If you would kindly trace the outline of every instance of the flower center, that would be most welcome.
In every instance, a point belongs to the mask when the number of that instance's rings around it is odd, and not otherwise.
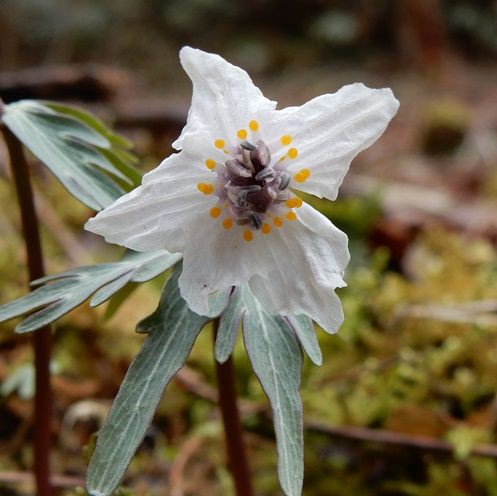
[[[275,153],[279,156],[272,160],[270,149],[260,137],[259,123],[252,119],[248,124],[248,129],[239,129],[236,134],[238,143],[234,146],[229,146],[223,138],[216,139],[213,143],[215,148],[224,153],[223,160],[211,158],[205,159],[205,166],[216,176],[216,180],[208,183],[198,183],[197,188],[200,193],[217,197],[217,203],[210,208],[210,217],[217,220],[224,230],[230,230],[236,226],[240,226],[243,239],[248,242],[252,241],[257,231],[264,235],[270,234],[273,228],[280,229],[286,221],[295,221],[298,217],[295,209],[302,207],[303,201],[290,190],[290,185],[307,181],[310,176],[310,169],[303,168],[293,173],[292,178],[288,173],[288,161],[298,158],[298,149],[292,146],[293,138],[288,133],[279,138],[280,146]]]
[[[288,188],[291,178],[278,163],[271,165],[271,154],[269,148],[261,139],[254,144],[248,141],[244,141],[234,148],[230,157],[218,173],[220,181],[223,186],[217,190],[218,197],[222,200],[227,201],[234,220],[238,225],[248,225],[257,230],[261,229],[272,208],[287,201],[290,196]]]

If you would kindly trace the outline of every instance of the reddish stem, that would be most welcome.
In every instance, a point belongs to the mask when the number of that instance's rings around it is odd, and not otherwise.
[[[52,490],[50,482],[51,421],[52,413],[52,395],[50,381],[50,361],[52,337],[50,327],[46,326],[34,333],[32,339],[35,358],[35,383],[36,389],[34,403],[34,470],[38,496],[52,496]],[[33,280],[44,276],[44,266],[39,231],[39,225],[34,204],[28,166],[23,150],[22,145],[6,126],[2,125],[1,127],[8,151],[21,215],[23,236],[25,241],[27,253],[29,277]],[[0,113],[2,106],[0,101]]]
[[[220,364],[215,360],[219,395],[219,405],[221,410],[223,423],[225,434],[228,459],[228,465],[233,477],[236,489],[236,496],[252,496],[254,495],[243,436],[243,431],[238,410],[236,398],[235,376],[232,357],[230,357],[224,364]],[[214,322],[214,340],[216,336],[219,323],[218,318]]]

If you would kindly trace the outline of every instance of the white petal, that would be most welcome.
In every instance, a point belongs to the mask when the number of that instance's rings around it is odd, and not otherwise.
[[[193,311],[201,315],[206,315],[208,311],[208,296],[219,290],[224,290],[232,286],[240,286],[248,282],[250,278],[258,271],[266,272],[266,268],[257,262],[257,254],[260,243],[260,236],[255,235],[253,242],[246,242],[243,238],[243,228],[235,224],[229,231],[222,228],[222,218],[212,219],[206,215],[190,226],[185,238],[185,248],[183,254],[183,270],[178,282],[182,297],[186,300]]]
[[[204,132],[216,139],[228,140],[236,137],[237,130],[247,127],[250,120],[255,119],[260,115],[273,110],[276,106],[276,102],[268,100],[254,84],[249,76],[244,70],[229,63],[218,55],[208,53],[189,47],[183,47],[180,52],[181,64],[193,82],[193,91],[192,102],[186,125],[181,135],[173,144],[173,148],[180,149],[183,145],[183,141],[186,135],[190,133]]]
[[[85,228],[90,231],[103,235],[108,242],[122,245],[137,251],[150,251],[164,248],[172,252],[182,251],[184,246],[184,233],[188,226],[196,218],[209,212],[210,207],[216,203],[217,199],[214,195],[205,195],[196,188],[199,183],[213,183],[216,176],[203,165],[205,158],[198,156],[189,149],[172,155],[162,162],[159,167],[144,176],[142,185],[119,199],[87,222]]]
[[[215,291],[249,282],[265,307],[272,312],[285,314],[306,313],[330,331],[336,330],[342,317],[337,298],[333,298],[333,288],[344,286],[343,273],[349,259],[346,235],[333,226],[329,220],[307,205],[303,205],[298,211],[298,221],[286,222],[281,229],[273,229],[268,236],[256,231],[251,242],[244,241],[242,235],[243,228],[237,226],[229,231],[223,230],[216,222],[206,219],[192,226],[186,238],[182,273],[179,280],[180,292],[194,312],[204,314],[208,311],[207,296]],[[264,284],[269,290],[263,295],[259,284]],[[308,302],[309,297],[317,301]]]
[[[280,147],[279,138],[284,135],[290,135],[293,139],[291,146],[297,148],[298,156],[295,160],[288,159],[290,175],[304,168],[310,169],[310,178],[303,183],[292,182],[293,188],[334,200],[352,159],[361,151],[369,146],[379,138],[396,112],[399,104],[390,89],[370,89],[362,84],[358,83],[341,88],[337,93],[322,95],[301,106],[272,113],[271,137],[268,137],[268,143],[272,151]]]
[[[286,282],[278,272],[267,278],[256,275],[250,282],[250,288],[265,309],[271,314],[290,315],[304,314],[308,316],[324,329],[326,332],[333,333],[337,331],[343,322],[344,316],[341,303],[334,291],[335,288],[315,284],[307,277],[307,290],[304,296],[299,299],[296,304],[291,306],[291,311],[285,305],[281,299],[286,298],[287,305],[294,294],[285,292],[283,288]]]
[[[334,292],[335,288],[344,286],[343,273],[349,259],[346,235],[340,231],[326,218],[305,203],[298,211],[298,219],[286,233],[283,228],[272,241],[273,259],[274,270],[264,277],[256,276],[250,280],[250,287],[263,306],[271,313],[278,313],[283,315],[298,314],[306,314],[329,332],[336,331],[344,319],[340,301]]]

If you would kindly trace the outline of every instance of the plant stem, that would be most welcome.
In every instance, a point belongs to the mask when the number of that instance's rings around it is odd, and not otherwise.
[[[236,489],[236,496],[252,496],[254,495],[243,436],[243,432],[236,399],[235,377],[232,356],[223,364],[219,364],[215,359],[218,388],[219,405],[221,410],[223,423],[225,434],[228,459],[228,465],[233,477]],[[214,326],[214,341],[216,337],[219,324],[219,318],[213,322]]]
[[[50,381],[50,361],[52,337],[50,327],[46,326],[34,333],[32,339],[34,349],[35,367],[34,431],[34,471],[38,496],[51,496],[53,491],[50,482],[51,421],[52,413],[52,395]],[[13,134],[5,125],[0,125],[7,147],[21,215],[23,235],[27,252],[29,279],[33,280],[44,276],[44,266],[39,231],[39,226],[34,203],[27,161],[24,154],[22,145]],[[0,101],[0,112],[2,106]]]

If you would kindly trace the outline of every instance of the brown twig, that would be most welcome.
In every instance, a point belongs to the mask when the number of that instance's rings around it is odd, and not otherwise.
[[[212,403],[217,403],[218,399],[218,393],[216,389],[205,381],[201,373],[186,365],[178,371],[175,377],[175,381],[183,388],[195,396],[202,398]]]
[[[94,264],[94,260],[87,250],[83,249],[77,239],[62,221],[60,217],[56,212],[51,202],[38,186],[33,181],[32,188],[35,193],[35,207],[41,222],[63,250],[70,263],[78,266]],[[8,219],[0,214],[0,224],[2,228],[12,230],[13,228],[7,224]],[[7,171],[3,171],[0,166],[0,177],[7,176]]]
[[[0,474],[0,482],[5,483],[19,484],[20,483],[33,483],[33,474],[28,472],[10,471],[2,471]],[[53,487],[66,488],[72,488],[80,486],[84,486],[85,482],[83,478],[60,475],[53,475],[51,479],[51,483]]]
[[[52,396],[49,371],[52,339],[50,327],[46,326],[33,334],[33,341],[35,360],[35,380],[36,390],[34,404],[34,423],[35,427],[34,444],[34,470],[38,496],[51,496],[52,492],[50,477],[51,428]],[[6,126],[0,125],[7,147],[21,214],[23,235],[27,249],[28,267],[30,281],[44,276],[44,268],[38,222],[35,209],[28,167],[23,150],[22,145]],[[0,105],[0,116],[2,111],[2,105]]]
[[[418,436],[392,431],[351,426],[332,426],[318,421],[308,420],[303,423],[305,431],[323,434],[335,438],[341,438],[358,442],[367,442],[385,445],[397,446],[408,449],[416,449],[431,452],[445,453],[449,456],[454,455],[454,448],[452,444],[434,437]],[[497,459],[497,445],[483,444],[477,444],[470,450],[469,455]],[[252,415],[258,413],[270,419],[272,415],[269,409],[257,403],[245,400],[241,411],[243,415]],[[190,392],[208,401],[213,401],[212,394],[204,395],[205,389],[211,387],[206,384],[202,385],[197,384],[195,388],[188,388]],[[357,376],[357,371],[353,370],[345,379],[352,379]],[[197,377],[196,381],[201,381],[201,377]]]
[[[181,387],[196,396],[212,403],[218,403],[218,391],[206,382],[205,379],[199,371],[195,370],[187,365],[184,365],[183,368],[178,371],[174,379]],[[237,400],[239,410],[243,416],[253,415],[261,412],[267,408],[267,405],[263,402],[257,402],[240,398]]]
[[[33,188],[36,193],[36,205],[37,209],[40,213],[40,218],[47,230],[52,235],[64,252],[70,262],[78,266],[94,264],[94,260],[87,250],[83,248],[76,238],[66,226],[56,212],[49,200],[38,187],[34,183]]]
[[[228,465],[233,477],[236,489],[236,496],[252,496],[254,495],[243,436],[243,432],[237,405],[234,368],[231,356],[224,364],[220,364],[215,360],[219,395],[219,404],[221,411],[226,440],[226,444],[228,457]],[[215,340],[219,323],[219,319],[214,320],[214,340]]]
[[[336,437],[361,442],[368,442],[420,450],[429,452],[442,453],[453,456],[455,449],[451,443],[435,438],[426,436],[416,436],[398,432],[385,430],[351,426],[330,426],[321,422],[311,421],[305,421],[305,427],[307,430],[321,433],[336,438]],[[483,444],[477,444],[469,451],[469,455],[482,457],[497,458],[497,445]]]
[[[204,438],[199,436],[193,436],[186,441],[182,446],[179,452],[171,466],[169,474],[169,479],[170,491],[167,493],[171,496],[184,496],[184,490],[183,486],[184,480],[184,473],[188,462],[192,457],[201,447],[204,441]]]

